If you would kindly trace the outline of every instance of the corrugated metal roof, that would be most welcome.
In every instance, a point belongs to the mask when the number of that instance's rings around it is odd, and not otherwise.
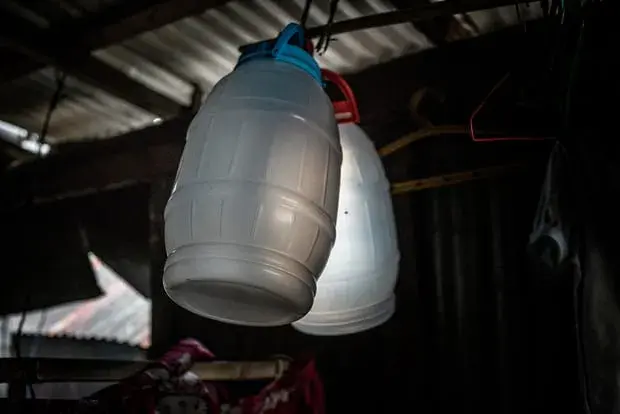
[[[534,372],[540,372],[541,361],[531,357],[535,337],[540,338],[534,331],[530,306],[535,306],[531,289],[535,279],[527,265],[525,250],[539,188],[536,174],[529,173],[414,193],[406,200],[400,200],[401,208],[409,207],[414,230],[413,243],[404,248],[403,257],[415,267],[416,299],[400,303],[403,311],[396,315],[417,314],[423,322],[416,336],[421,348],[424,393],[437,412],[447,412],[456,407],[470,413],[486,403],[498,412],[507,413],[528,411],[526,394],[531,396]],[[413,283],[401,278],[400,284]],[[546,315],[538,315],[541,321]]]
[[[206,92],[234,67],[240,46],[275,36],[286,23],[298,20],[305,0],[284,1],[258,0],[246,1],[236,0],[198,16],[188,18],[97,52],[95,56],[141,82],[181,103],[189,103],[193,84],[197,84]],[[156,116],[69,77],[64,95],[54,114],[49,130],[49,142],[108,137],[160,121]],[[359,71],[365,67],[432,47],[430,41],[409,23],[337,35],[327,52],[317,58],[322,66],[344,73]],[[49,68],[0,88],[0,102],[10,102],[10,105],[0,105],[0,118],[35,132],[39,131],[55,87],[54,71]],[[476,27],[467,26],[470,33],[483,33],[518,22],[519,18],[514,6],[497,10],[472,13],[470,16]],[[350,19],[395,10],[388,0],[341,0],[335,21]],[[308,27],[327,23],[329,0],[316,0],[308,18]],[[521,6],[521,19],[530,19],[540,15],[540,7]],[[94,0],[80,0],[81,8],[88,9],[88,4],[99,2]]]
[[[48,138],[51,143],[54,137],[69,139],[112,136],[122,131],[140,127],[153,120],[154,116],[124,101],[69,76],[66,80],[61,100],[51,119]],[[38,134],[41,131],[45,116],[56,87],[55,70],[50,67],[4,86],[0,90],[0,101],[11,103],[0,109],[0,118]]]
[[[74,0],[30,1],[26,2],[19,0],[3,0],[0,4],[0,10],[4,9],[22,17],[42,28],[51,27],[57,24],[62,24],[72,19],[88,17],[97,13],[111,6],[122,2],[122,0]]]
[[[106,266],[98,261],[94,255],[90,257],[94,264],[97,279],[101,289],[106,293],[97,299],[59,306],[41,311],[27,312],[23,329],[24,333],[48,335],[70,335],[77,338],[110,340],[135,345],[148,346],[150,342],[150,301],[138,293],[119,276]],[[9,355],[10,334],[16,333],[22,315],[12,315],[1,321],[2,330],[0,334],[0,355]]]

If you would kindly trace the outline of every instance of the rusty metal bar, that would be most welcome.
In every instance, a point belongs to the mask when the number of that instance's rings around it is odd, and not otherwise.
[[[410,8],[365,16],[358,18],[335,22],[330,27],[330,33],[334,35],[363,30],[393,25],[427,20],[444,16],[450,16],[501,7],[522,4],[530,4],[539,3],[539,1],[521,0],[476,0],[462,1],[449,0],[430,3],[412,4]],[[308,29],[306,33],[308,37],[315,38],[320,37],[322,33],[326,30],[327,25],[313,27]],[[244,45],[241,49],[249,45]]]
[[[460,1],[448,0],[439,2],[419,4],[413,4],[410,8],[401,10],[377,14],[333,23],[330,29],[332,35],[373,28],[431,19],[443,16],[449,16],[482,10],[514,5],[529,3],[538,3],[538,1],[520,0],[480,0]],[[310,37],[319,37],[325,30],[327,26],[319,26],[308,29],[307,34]]]

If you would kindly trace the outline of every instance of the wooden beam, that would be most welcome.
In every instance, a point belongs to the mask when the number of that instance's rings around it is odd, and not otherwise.
[[[117,6],[111,7],[94,18],[77,21],[72,27],[65,26],[59,29],[52,29],[45,32],[44,37],[65,55],[86,55],[92,51],[118,43],[143,33],[156,29],[184,18],[202,13],[207,10],[224,4],[229,0],[173,0],[155,1],[151,0],[146,3],[142,1],[120,2]],[[10,81],[45,67],[48,62],[41,62],[19,54],[11,54],[3,57],[3,64],[0,68],[0,84]]]
[[[57,2],[52,2],[45,0],[31,0],[26,2],[18,0],[3,0],[1,8],[5,8],[13,14],[17,14],[23,17],[42,28],[47,28],[59,24],[64,24],[72,20],[74,16]]]
[[[109,46],[123,41],[145,32],[154,30],[187,17],[198,15],[209,9],[225,5],[229,0],[161,0],[159,1],[150,1],[150,5],[133,10],[125,4],[127,2],[121,2],[116,8],[112,8],[102,14],[96,21],[88,24],[83,33],[83,42],[88,49],[93,50]]]
[[[122,72],[95,58],[86,53],[72,53],[54,40],[46,37],[45,32],[25,20],[14,17],[0,20],[0,43],[16,52],[20,53],[44,65],[52,65],[77,78],[125,100],[149,112],[165,117],[172,117],[177,115],[185,109],[183,105],[151,89],[126,75]]]
[[[185,115],[175,119],[125,134],[116,138],[84,144],[78,144],[74,149],[42,159],[6,173],[0,183],[0,199],[6,200],[0,209],[12,210],[26,204],[34,204],[51,202],[71,197],[77,197],[110,189],[120,188],[141,183],[150,183],[163,177],[175,174],[184,144],[186,134],[192,115]]]
[[[40,27],[48,27],[48,20],[43,17],[38,13],[31,8],[27,7],[23,4],[14,0],[3,0],[0,4],[0,12],[4,13],[8,13],[20,16],[22,18]],[[30,3],[29,6],[33,6]]]
[[[60,382],[119,382],[137,374],[152,366],[155,361],[127,361],[110,359],[106,360],[88,359],[29,358],[0,358],[0,382],[11,382],[24,377],[31,383]],[[233,381],[266,380],[280,377],[289,366],[290,362],[284,359],[274,358],[270,360],[258,361],[235,361],[195,362],[190,369],[203,381]]]

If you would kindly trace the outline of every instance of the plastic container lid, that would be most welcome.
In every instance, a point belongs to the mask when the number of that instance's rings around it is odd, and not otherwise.
[[[318,83],[322,85],[321,69],[310,53],[305,50],[306,42],[304,34],[304,29],[298,24],[294,23],[290,23],[283,29],[275,40],[268,40],[247,46],[242,50],[242,54],[238,60],[237,67],[250,61],[258,59],[271,59],[289,63],[303,70],[313,77]]]

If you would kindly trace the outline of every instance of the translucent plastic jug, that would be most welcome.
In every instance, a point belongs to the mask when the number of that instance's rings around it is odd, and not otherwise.
[[[310,310],[316,289],[315,281],[324,268],[334,241],[342,154],[333,107],[323,88],[320,69],[310,54],[305,51],[302,28],[292,23],[283,30],[276,41],[260,43],[244,51],[235,70],[216,85],[190,126],[172,194],[165,211],[165,235],[168,258],[165,267],[163,281],[166,292],[177,304],[197,314],[224,322],[252,326],[274,326],[288,324],[300,318]]]
[[[373,144],[360,127],[354,123],[341,123],[339,127],[343,155],[336,241],[326,266],[318,282],[314,304],[308,315],[293,324],[295,328],[305,333],[316,335],[342,335],[355,333],[376,327],[389,319],[394,312],[395,299],[394,290],[397,278],[400,255],[398,250],[396,230],[389,185],[382,163]],[[345,116],[339,118],[345,121],[355,120],[358,112],[354,109],[349,111],[354,117]],[[339,114],[345,109],[340,107]]]

